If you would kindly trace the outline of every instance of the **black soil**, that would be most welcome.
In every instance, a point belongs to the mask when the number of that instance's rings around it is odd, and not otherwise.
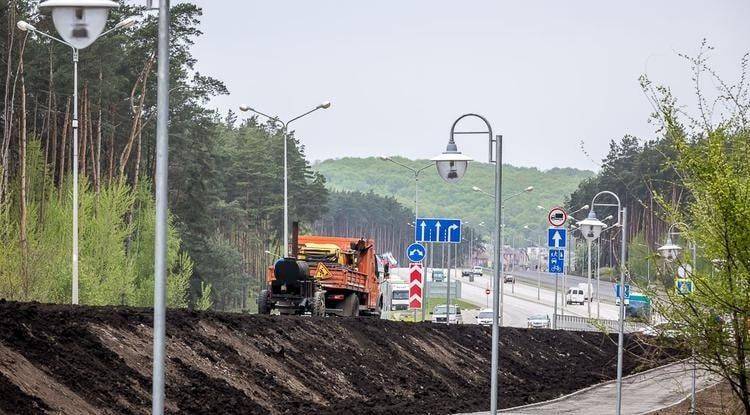
[[[167,409],[168,413],[213,414],[448,414],[489,409],[490,329],[472,325],[452,326],[392,322],[369,318],[319,318],[246,315],[169,310],[167,320]],[[75,413],[150,414],[152,310],[145,309],[101,307],[77,307],[0,301],[0,413]],[[500,361],[500,406],[509,407],[547,400],[614,377],[616,368],[616,337],[604,334],[506,328],[501,330]],[[674,360],[675,351],[644,345],[637,337],[627,337],[624,372],[628,374]],[[50,385],[69,390],[78,400],[41,392]],[[30,370],[38,375],[26,377],[20,382],[13,373]]]

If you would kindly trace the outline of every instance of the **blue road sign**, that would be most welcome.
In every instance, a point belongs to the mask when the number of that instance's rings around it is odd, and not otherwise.
[[[558,249],[566,247],[566,229],[551,227],[548,230],[548,247],[551,248],[558,248]]]
[[[692,293],[694,289],[693,282],[689,279],[680,278],[675,280],[676,289],[676,293],[682,295],[687,295]]]
[[[460,243],[461,239],[461,219],[431,218],[420,218],[416,220],[415,233],[415,241],[420,242],[455,243]]]
[[[407,249],[406,253],[408,258],[411,262],[421,262],[425,258],[426,254],[426,248],[422,245],[418,243],[412,243]]]
[[[630,285],[626,284],[625,287],[624,299],[629,299],[630,297]],[[615,287],[615,297],[618,298],[620,297],[620,284],[617,284],[613,287]]]
[[[565,256],[565,251],[561,249],[556,249],[553,248],[549,249],[548,262],[548,273],[560,274],[564,274]]]

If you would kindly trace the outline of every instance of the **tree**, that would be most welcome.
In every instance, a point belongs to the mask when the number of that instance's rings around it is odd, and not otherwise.
[[[727,380],[735,394],[742,402],[746,413],[750,415],[750,372],[748,365],[750,318],[750,166],[746,160],[750,151],[750,104],[747,73],[748,55],[743,58],[741,80],[737,85],[729,86],[707,65],[706,48],[695,58],[687,57],[694,71],[697,95],[697,116],[691,118],[666,87],[655,87],[646,79],[644,85],[656,109],[655,117],[659,120],[675,157],[667,161],[664,167],[673,170],[679,179],[674,186],[686,189],[682,204],[674,204],[673,193],[662,194],[660,204],[667,213],[666,222],[684,222],[683,240],[698,244],[698,254],[705,259],[704,265],[688,271],[686,276],[693,282],[694,290],[690,295],[678,294],[674,288],[674,267],[668,267],[669,274],[664,277],[665,285],[655,292],[655,308],[675,327],[679,327],[685,346],[693,350],[697,360],[702,366]],[[710,100],[699,86],[706,76],[719,88]],[[675,267],[691,261],[677,260]],[[721,113],[713,113],[711,108],[721,108]]]

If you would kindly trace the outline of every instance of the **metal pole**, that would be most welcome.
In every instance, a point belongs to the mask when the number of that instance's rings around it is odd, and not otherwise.
[[[692,371],[691,394],[691,405],[690,410],[692,415],[695,415],[697,410],[696,403],[696,380],[697,364],[694,347],[691,351],[692,356]],[[697,247],[694,241],[692,248],[692,257],[693,267],[692,272],[694,275],[697,271]]]
[[[591,293],[592,265],[592,260],[591,255],[592,251],[591,248],[592,242],[588,240],[588,279],[586,292],[588,309],[588,318],[591,318],[591,303],[592,297]]]
[[[499,314],[499,325],[502,326],[503,324],[504,297],[504,258],[503,254],[504,240],[504,233],[500,229],[500,236],[499,240],[500,246],[499,250],[500,256],[501,261],[499,261],[500,270],[499,273],[500,277],[496,280],[499,285],[500,289]],[[514,285],[512,285],[513,294],[514,292]],[[493,305],[493,310],[495,309]],[[499,227],[502,228],[502,226]]]
[[[500,287],[500,290],[495,289],[492,291],[493,297],[492,345],[491,358],[491,415],[496,415],[498,404],[497,400],[498,390],[499,330],[499,316],[498,310],[502,310],[500,301],[502,296],[503,286],[501,279],[501,275],[503,267],[503,259],[501,251],[502,245],[502,167],[502,135],[497,135],[495,142],[496,147],[495,192],[495,226],[497,226],[495,244],[495,265],[493,271],[493,278],[495,287]]]
[[[283,211],[283,232],[284,256],[285,258],[289,256],[288,231],[288,151],[287,147],[288,143],[287,134],[287,127],[285,123],[282,132],[284,142],[283,149],[284,154],[283,159],[284,176],[283,185],[283,198],[284,202]]]
[[[623,355],[624,331],[624,316],[625,306],[624,302],[625,296],[625,271],[627,242],[627,208],[623,207],[621,212],[622,218],[622,236],[620,268],[620,290],[619,294],[620,298],[619,313],[618,351],[617,362],[617,378],[616,401],[616,415],[621,415],[622,399],[622,377]]]
[[[596,274],[597,284],[596,296],[597,304],[597,319],[600,319],[600,265],[601,243],[601,238],[597,243],[597,270]]]
[[[540,300],[541,282],[542,265],[541,250],[541,238],[539,235],[538,237],[537,253],[538,259],[538,290],[537,294],[538,300]]]
[[[446,324],[450,324],[450,306],[451,300],[450,302],[451,268],[451,247],[449,243],[447,246],[448,253],[447,262],[447,277],[446,300],[446,304],[447,308],[446,313]]]
[[[79,188],[78,167],[79,162],[78,145],[78,63],[79,54],[78,49],[73,48],[73,73],[74,81],[73,104],[73,119],[72,123],[73,131],[73,194],[73,213],[72,268],[72,304],[79,305],[79,213],[78,192]]]
[[[555,293],[554,306],[553,325],[553,329],[557,328],[556,320],[557,321],[558,299],[558,282],[559,274],[555,273],[557,274],[554,274],[555,278]]]
[[[169,0],[161,0],[158,19],[158,66],[156,146],[156,165],[155,192],[156,208],[155,231],[154,294],[154,330],[152,388],[152,415],[162,415],[164,411],[165,362],[166,287],[167,245],[168,195],[168,138],[169,102]]]

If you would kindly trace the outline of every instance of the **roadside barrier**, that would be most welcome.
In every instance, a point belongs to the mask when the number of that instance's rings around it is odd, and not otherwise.
[[[619,328],[619,322],[615,320],[588,318],[570,315],[560,315],[556,315],[558,329],[576,331],[593,331],[618,332]],[[630,333],[639,331],[646,327],[646,324],[626,321],[624,327],[624,333]]]

